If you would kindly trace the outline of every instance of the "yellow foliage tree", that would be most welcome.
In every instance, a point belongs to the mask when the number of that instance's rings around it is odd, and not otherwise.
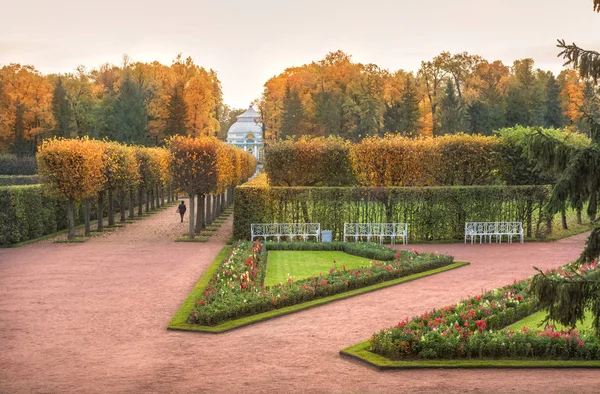
[[[74,203],[93,196],[102,188],[106,180],[105,175],[104,146],[101,142],[83,138],[81,139],[50,139],[43,142],[37,154],[38,170],[42,183],[52,192],[67,199],[68,238],[73,239],[75,235],[74,208]]]

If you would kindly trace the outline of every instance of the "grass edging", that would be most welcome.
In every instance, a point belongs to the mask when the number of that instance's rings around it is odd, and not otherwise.
[[[200,294],[206,286],[218,268],[224,256],[219,260],[222,251],[207,269],[190,295],[186,300],[169,325],[167,330],[191,331],[209,333],[220,333],[235,329],[277,317],[297,312],[314,307],[392,286],[411,281],[471,264],[467,262],[456,262],[449,265],[400,278],[376,284],[326,297],[320,298],[306,302],[245,317],[225,322],[215,326],[208,326],[185,323],[193,308],[195,300]]]
[[[184,329],[181,327],[192,326],[186,322],[194,306],[194,302],[201,294],[210,281],[231,248],[231,246],[224,246],[205,271],[191,292],[170,322],[167,328],[171,330]]]
[[[572,360],[510,359],[482,359],[478,360],[474,359],[466,360],[461,359],[445,360],[394,361],[368,351],[369,341],[365,341],[346,348],[340,351],[340,355],[362,362],[379,370],[392,370],[415,369],[438,368],[456,369],[461,368],[600,368],[600,361]]]
[[[201,237],[196,236],[196,237],[191,239],[189,238],[181,237],[183,238],[178,238],[174,241],[177,242],[207,242],[209,241],[209,237],[199,236]]]

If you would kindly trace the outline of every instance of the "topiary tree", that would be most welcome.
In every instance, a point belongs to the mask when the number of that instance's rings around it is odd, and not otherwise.
[[[270,184],[274,186],[318,186],[322,185],[333,186],[340,186],[354,183],[350,158],[350,144],[339,137],[317,138],[303,137],[296,141],[289,140],[273,143],[265,148],[265,154],[264,167],[269,179]]]
[[[197,138],[193,138],[176,136],[167,141],[167,148],[170,156],[169,167],[174,186],[188,194],[189,198],[189,238],[193,240],[195,232],[195,198],[196,194],[204,195],[216,189],[217,181],[216,165],[217,159],[217,146],[220,142],[214,138],[205,137]],[[203,204],[199,204],[199,209],[203,209]]]
[[[41,181],[53,194],[67,198],[68,239],[72,240],[75,236],[74,203],[95,195],[103,186],[105,182],[105,175],[104,146],[101,142],[83,138],[81,139],[55,139],[45,140],[40,147],[37,154],[38,170]]]

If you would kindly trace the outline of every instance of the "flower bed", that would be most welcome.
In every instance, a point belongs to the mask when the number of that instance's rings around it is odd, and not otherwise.
[[[447,256],[404,251],[394,253],[394,259],[389,261],[372,261],[370,266],[351,270],[333,268],[327,272],[306,279],[295,281],[289,278],[287,282],[276,286],[264,287],[267,262],[267,247],[259,242],[240,242],[232,247],[231,251],[221,264],[202,294],[196,301],[187,321],[188,324],[216,325],[226,321],[277,309],[325,297],[449,265],[453,264],[453,257]],[[348,253],[360,249],[360,254],[375,253],[382,253],[382,248],[376,245],[344,249]],[[273,249],[293,246],[277,246],[273,245]],[[339,243],[330,247],[341,247]]]
[[[504,358],[517,359],[524,358],[594,360],[600,360],[600,338],[590,333],[580,333],[574,330],[554,331],[551,325],[541,332],[536,332],[524,326],[521,331],[501,330],[505,327],[533,313],[536,309],[535,301],[531,297],[529,290],[530,280],[525,280],[506,286],[440,309],[401,322],[394,328],[382,330],[371,338],[368,350],[389,360],[454,359],[495,359]],[[579,274],[585,276],[596,276],[599,272],[597,262],[580,267]],[[573,275],[571,271],[561,268],[547,273],[559,278]]]

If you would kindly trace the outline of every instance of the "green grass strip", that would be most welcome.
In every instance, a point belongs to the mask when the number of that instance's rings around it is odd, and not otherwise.
[[[177,242],[206,242],[210,239],[207,237],[196,237],[192,239],[188,238],[178,238],[174,241]]]
[[[314,307],[385,288],[465,266],[470,264],[467,262],[457,262],[443,267],[380,283],[326,297],[320,298],[310,301],[241,318],[225,322],[215,326],[207,326],[185,323],[190,313],[193,308],[193,304],[200,295],[218,268],[222,260],[215,260],[203,275],[189,297],[168,326],[168,330],[192,331],[210,333],[220,333],[277,317],[297,312]],[[181,314],[185,314],[182,321],[180,317],[175,324],[176,318]],[[183,307],[188,308],[182,312]]]
[[[57,240],[53,242],[55,243],[83,243],[87,240],[86,239],[80,238],[76,238],[69,240],[70,239],[62,240]]]
[[[200,278],[190,294],[184,302],[170,322],[167,329],[174,330],[185,330],[185,326],[192,326],[186,322],[194,306],[195,302],[201,295],[208,284],[231,248],[230,246],[224,246]]]
[[[453,369],[460,368],[600,368],[600,361],[596,360],[592,361],[580,360],[555,360],[533,359],[463,359],[433,360],[405,361],[394,361],[368,351],[369,341],[365,341],[349,347],[340,351],[340,355],[360,361],[380,370],[426,369],[427,368],[449,368]]]

